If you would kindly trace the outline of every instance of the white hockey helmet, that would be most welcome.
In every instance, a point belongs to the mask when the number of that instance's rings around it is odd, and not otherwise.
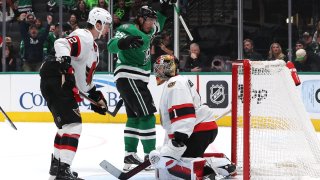
[[[112,22],[112,18],[109,12],[106,10],[102,8],[100,8],[96,7],[92,9],[89,13],[88,19],[87,22],[93,25],[94,25],[98,22],[96,21],[102,21],[100,22],[104,25],[113,23]]]
[[[175,76],[177,71],[177,67],[176,63],[177,59],[174,56],[170,55],[162,55],[157,58],[155,63],[154,64],[154,72],[156,77],[161,79],[163,80],[167,80],[171,77]]]

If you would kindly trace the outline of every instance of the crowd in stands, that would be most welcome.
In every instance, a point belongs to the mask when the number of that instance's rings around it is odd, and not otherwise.
[[[67,20],[60,26],[58,16],[53,15],[59,11],[60,0],[52,0],[46,1],[46,8],[47,16],[45,20],[37,17],[37,15],[33,8],[33,0],[6,0],[6,22],[15,22],[19,24],[19,30],[21,37],[20,47],[16,47],[11,44],[15,37],[6,37],[4,41],[0,35],[0,54],[2,58],[2,42],[6,41],[5,57],[6,67],[6,71],[38,71],[40,66],[46,59],[54,57],[55,54],[53,46],[56,39],[66,36],[76,29],[85,27],[90,9],[97,6],[108,10],[109,4],[109,0],[62,0],[63,11],[67,13],[68,17],[63,17]],[[189,54],[183,58],[179,57],[181,62],[180,67],[180,72],[226,72],[231,70],[231,64],[234,57],[229,57],[217,55],[213,57],[206,56],[197,42],[191,42],[188,50]],[[301,35],[302,38],[296,42],[292,59],[298,71],[307,71],[316,72],[320,71],[320,22],[314,32],[306,32]],[[113,8],[113,23],[112,27],[115,29],[124,23],[133,22],[138,9],[142,6],[151,2],[147,0],[115,0]],[[269,61],[277,59],[288,61],[288,57],[287,52],[282,49],[281,44],[271,41],[269,51],[261,54],[254,50],[254,42],[250,39],[243,40],[243,54],[245,59],[258,60],[258,61],[265,60]],[[160,34],[155,36],[151,45],[151,52],[152,63],[159,56],[165,54],[174,54],[173,47],[173,39],[172,28],[167,28]],[[99,46],[100,54],[102,61],[98,70],[105,71],[107,70],[108,59],[106,47],[108,37],[102,37],[96,41]],[[180,0],[184,8],[187,4],[187,0]],[[2,12],[0,12],[0,23],[2,23]],[[0,1],[0,7],[2,7],[2,1]]]

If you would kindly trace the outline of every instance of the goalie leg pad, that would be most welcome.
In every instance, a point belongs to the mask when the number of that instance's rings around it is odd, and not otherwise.
[[[168,180],[166,179],[175,180],[183,180],[181,179],[195,180],[202,179],[203,175],[204,165],[205,167],[206,160],[202,158],[182,158],[182,159],[175,164],[175,165],[170,168],[166,169],[157,169],[156,172],[156,178],[160,180]]]
[[[235,164],[230,161],[227,157],[205,157],[206,160],[208,165],[215,170],[218,174],[226,177],[232,175],[236,172],[236,168]]]

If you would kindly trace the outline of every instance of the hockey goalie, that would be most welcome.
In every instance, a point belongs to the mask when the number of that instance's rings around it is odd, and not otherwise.
[[[167,137],[163,146],[153,151],[149,155],[149,160],[156,170],[156,178],[161,180],[174,179],[188,179],[192,180],[201,179],[214,179],[218,176],[229,176],[235,173],[236,167],[230,160],[223,155],[216,156],[213,152],[205,157],[204,153],[207,148],[216,138],[218,131],[218,127],[213,118],[215,113],[206,105],[202,105],[200,97],[192,82],[186,78],[177,74],[176,64],[177,60],[172,55],[163,55],[158,57],[154,65],[154,72],[157,79],[157,85],[163,84],[164,88],[163,90],[159,108],[160,109],[161,123],[166,132]]]

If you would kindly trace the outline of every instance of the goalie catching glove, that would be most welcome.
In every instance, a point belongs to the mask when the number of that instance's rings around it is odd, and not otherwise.
[[[90,98],[99,104],[101,106],[98,106],[92,103],[90,104],[93,111],[102,115],[106,115],[107,110],[108,106],[107,108],[107,103],[101,91],[96,90],[96,89],[95,85],[91,90],[88,91],[88,97]]]

